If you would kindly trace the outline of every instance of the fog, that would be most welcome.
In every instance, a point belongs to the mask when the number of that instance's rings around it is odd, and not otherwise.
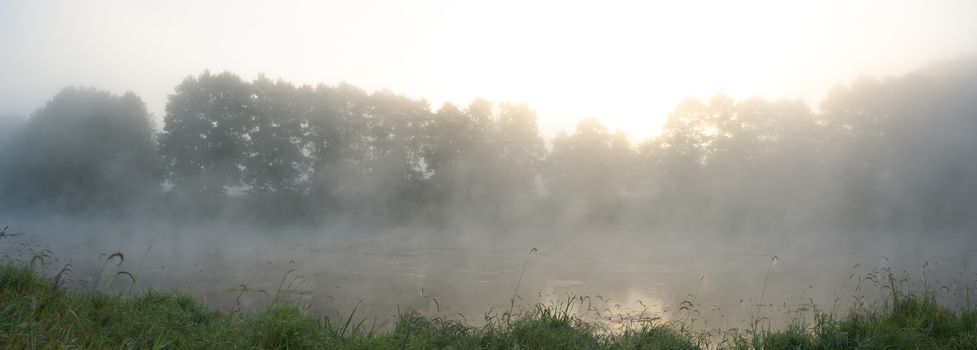
[[[678,101],[658,135],[635,143],[595,118],[582,119],[574,130],[544,139],[532,105],[476,99],[464,105],[430,103],[385,90],[368,91],[349,84],[302,85],[263,77],[248,81],[231,72],[204,72],[188,76],[168,96],[161,129],[155,128],[143,99],[134,93],[115,94],[90,87],[66,87],[28,117],[0,117],[0,222],[23,235],[3,237],[3,261],[35,264],[70,288],[134,293],[149,288],[182,290],[224,310],[254,309],[282,296],[339,321],[356,310],[356,318],[383,325],[402,309],[477,323],[489,312],[571,300],[584,319],[616,325],[657,320],[681,322],[705,329],[748,327],[756,318],[774,324],[812,316],[815,309],[844,311],[854,303],[870,303],[884,293],[882,271],[896,275],[905,289],[938,289],[943,303],[959,303],[974,283],[977,182],[977,60],[971,57],[940,60],[903,75],[877,79],[864,77],[837,84],[816,107],[797,100],[737,99],[722,93],[703,100],[692,97]]]
[[[66,85],[95,86],[117,94],[130,90],[141,96],[160,128],[168,94],[189,73],[232,71],[250,81],[262,73],[299,84],[348,82],[370,91],[388,89],[410,97],[428,99],[436,107],[447,101],[461,106],[480,96],[495,101],[528,101],[539,113],[541,131],[549,138],[561,130],[572,130],[579,119],[596,115],[612,129],[626,130],[635,143],[656,133],[674,104],[688,94],[703,99],[719,91],[740,99],[754,96],[799,98],[814,107],[830,87],[863,74],[873,77],[904,74],[934,59],[977,53],[977,4],[965,0],[901,1],[872,0],[860,1],[828,0],[802,4],[763,0],[720,1],[702,0],[664,3],[571,1],[559,3],[506,0],[479,2],[430,0],[408,3],[381,1],[352,2],[291,0],[285,2],[214,0],[206,2],[179,0],[151,3],[114,0],[66,1],[7,0],[0,5],[0,111],[28,115]]]

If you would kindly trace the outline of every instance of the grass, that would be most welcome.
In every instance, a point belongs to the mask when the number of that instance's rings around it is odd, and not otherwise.
[[[955,312],[939,304],[930,292],[923,295],[901,295],[892,302],[876,310],[855,310],[843,319],[837,320],[827,314],[819,314],[813,327],[794,324],[781,331],[761,331],[749,338],[740,336],[732,338],[729,348],[738,349],[977,349],[977,312],[969,307],[959,312]]]
[[[0,264],[0,349],[64,348],[187,349],[240,348],[295,349],[317,348],[334,349],[693,349],[708,348],[735,349],[977,349],[977,313],[970,307],[955,311],[939,304],[933,294],[905,295],[894,292],[890,301],[871,309],[855,308],[843,318],[836,319],[829,314],[819,314],[811,326],[798,322],[781,330],[755,329],[751,332],[727,333],[719,344],[707,344],[705,337],[663,324],[652,325],[613,333],[603,332],[569,312],[570,307],[560,308],[540,305],[519,314],[487,315],[485,325],[476,327],[452,320],[426,317],[412,311],[402,312],[391,330],[378,331],[353,322],[334,324],[327,319],[307,313],[293,303],[277,302],[262,310],[250,313],[217,311],[204,306],[189,296],[178,292],[146,291],[130,296],[61,289],[52,279],[37,272],[29,265]]]
[[[489,318],[485,326],[475,328],[459,322],[436,318],[430,319],[412,311],[401,313],[391,331],[380,332],[347,322],[341,325],[333,324],[327,319],[308,314],[295,305],[280,301],[255,313],[233,313],[211,310],[182,293],[150,291],[131,296],[67,290],[56,287],[52,279],[41,275],[28,266],[8,265],[0,266],[0,349],[46,348],[122,348],[135,349],[188,348],[192,349],[235,348],[300,349],[308,348],[401,349],[485,348],[489,349],[594,348],[649,348],[690,349],[698,347],[690,338],[662,326],[644,328],[618,335],[602,334],[568,313],[541,306],[515,317]]]

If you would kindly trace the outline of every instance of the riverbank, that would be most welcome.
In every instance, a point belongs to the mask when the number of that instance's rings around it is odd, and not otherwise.
[[[785,329],[725,332],[718,344],[709,344],[706,336],[685,330],[680,325],[660,323],[620,332],[605,332],[573,315],[569,308],[560,309],[541,305],[526,311],[487,314],[485,325],[475,327],[456,321],[426,317],[410,310],[402,312],[391,330],[379,330],[352,314],[342,323],[305,312],[299,305],[282,301],[255,312],[216,311],[180,292],[147,291],[133,295],[117,295],[59,288],[51,277],[43,276],[28,266],[7,265],[0,267],[0,347],[12,349],[29,348],[129,348],[150,349],[173,348],[299,348],[412,349],[471,348],[506,349],[512,348],[593,349],[687,349],[710,348],[737,349],[872,349],[880,348],[945,349],[977,349],[977,313],[971,306],[955,311],[940,305],[931,294],[915,295],[895,293],[890,301],[873,308],[855,308],[843,319],[820,313],[813,324],[795,323]]]

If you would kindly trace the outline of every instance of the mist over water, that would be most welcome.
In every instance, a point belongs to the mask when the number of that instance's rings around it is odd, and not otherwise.
[[[355,309],[355,320],[387,328],[399,313],[411,309],[425,314],[480,325],[486,312],[497,315],[510,309],[510,298],[516,295],[514,306],[518,312],[538,304],[563,305],[573,299],[572,310],[585,319],[615,329],[652,322],[680,322],[697,330],[747,329],[760,317],[766,326],[780,327],[796,319],[812,320],[815,311],[845,313],[853,303],[863,300],[867,304],[886,298],[885,281],[864,279],[872,273],[886,269],[912,280],[899,281],[903,290],[937,289],[942,302],[955,306],[965,302],[967,288],[973,288],[977,251],[959,244],[973,238],[968,233],[944,240],[933,240],[921,235],[892,236],[872,233],[858,239],[841,237],[806,239],[801,235],[785,232],[781,242],[732,242],[707,233],[678,238],[663,238],[623,231],[579,231],[570,238],[545,232],[498,233],[498,238],[488,241],[471,232],[409,228],[384,231],[355,230],[254,232],[248,227],[213,226],[173,227],[165,223],[115,221],[97,224],[72,220],[37,223],[13,222],[29,232],[47,232],[5,240],[5,250],[10,251],[19,241],[50,248],[55,258],[43,270],[53,276],[67,262],[73,267],[67,286],[87,290],[100,278],[103,291],[123,293],[148,289],[180,290],[223,310],[253,310],[267,306],[278,296],[307,307],[312,312],[342,323]],[[106,255],[124,251],[125,261],[117,267],[116,260],[105,262]],[[124,270],[137,276],[135,283],[117,273]],[[602,236],[628,237],[626,241],[596,238]]]
[[[0,144],[0,223],[25,235],[2,240],[5,259],[28,262],[42,248],[51,249],[43,268],[52,277],[70,263],[69,287],[113,291],[175,289],[200,297],[203,302],[227,310],[254,309],[282,296],[339,321],[355,311],[356,319],[383,324],[405,309],[478,324],[486,312],[570,302],[585,319],[617,325],[650,321],[674,321],[709,329],[747,328],[758,318],[775,325],[813,316],[815,310],[846,310],[854,303],[870,303],[885,295],[883,272],[898,276],[899,288],[936,290],[944,303],[960,303],[975,281],[977,210],[977,66],[971,58],[933,64],[905,76],[839,85],[816,110],[797,101],[738,100],[720,94],[706,101],[689,98],[676,105],[660,135],[634,145],[593,118],[582,120],[575,131],[543,140],[530,105],[475,100],[468,106],[443,105],[439,108],[386,91],[369,93],[349,85],[299,86],[263,78],[248,83],[230,72],[187,77],[169,98],[162,130],[153,130],[144,103],[134,94],[116,95],[90,88],[66,88],[27,120],[4,116]],[[125,259],[106,259],[120,251]]]

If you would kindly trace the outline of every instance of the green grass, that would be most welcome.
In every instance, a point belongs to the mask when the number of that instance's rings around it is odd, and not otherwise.
[[[707,345],[704,337],[664,325],[657,325],[613,333],[602,332],[563,309],[542,306],[514,315],[487,315],[485,325],[477,327],[441,318],[429,318],[411,311],[400,314],[391,330],[375,331],[355,322],[331,323],[328,319],[309,314],[296,305],[280,302],[253,313],[235,313],[212,310],[182,293],[148,291],[132,296],[110,295],[57,288],[50,279],[25,266],[0,265],[0,349],[45,348],[177,349],[250,348],[291,349],[319,348],[382,349],[517,349],[695,349],[704,348],[745,349],[977,349],[977,314],[971,308],[955,311],[940,305],[931,294],[916,296],[894,294],[894,301],[872,310],[856,309],[840,320],[826,314],[819,314],[811,326],[796,323],[782,330],[759,330],[749,333],[729,333],[720,344]]]

